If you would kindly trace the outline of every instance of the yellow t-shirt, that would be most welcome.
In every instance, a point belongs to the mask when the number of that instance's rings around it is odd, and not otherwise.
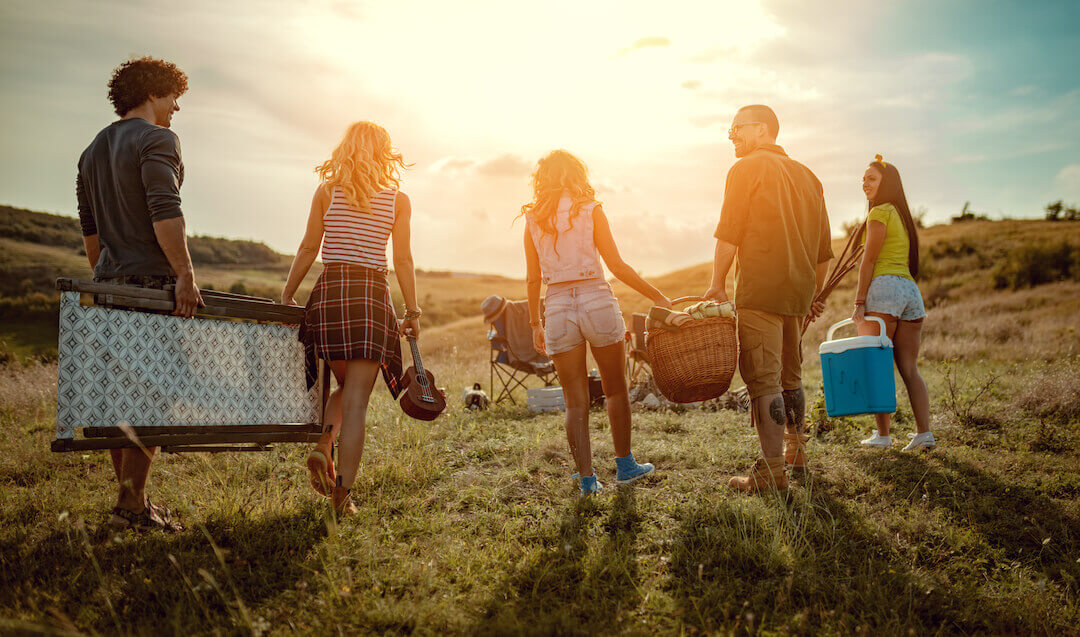
[[[873,276],[894,275],[914,280],[910,272],[908,263],[909,249],[909,238],[901,216],[893,205],[887,203],[871,208],[866,221],[868,226],[870,221],[878,221],[884,224],[886,228],[886,235],[875,265]],[[866,236],[864,232],[863,242],[865,246]]]

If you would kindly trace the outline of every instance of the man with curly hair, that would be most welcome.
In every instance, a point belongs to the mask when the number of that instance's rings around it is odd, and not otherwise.
[[[188,90],[187,75],[172,63],[148,57],[127,61],[115,69],[108,84],[108,97],[120,118],[98,133],[79,159],[76,189],[85,249],[96,281],[159,288],[175,284],[175,315],[190,318],[203,303],[194,275],[186,238],[179,193],[184,173],[178,137],[169,128],[173,112],[180,111],[176,100]],[[114,528],[182,530],[166,507],[152,504],[144,493],[156,447],[143,449],[115,449],[110,452],[120,491],[109,521]]]

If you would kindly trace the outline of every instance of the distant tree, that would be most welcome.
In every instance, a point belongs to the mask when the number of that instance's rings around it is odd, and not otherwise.
[[[1069,207],[1065,208],[1064,213],[1064,219],[1070,221],[1080,221],[1080,209],[1074,205]]]
[[[919,228],[925,228],[925,218],[928,213],[928,209],[924,206],[919,206],[912,213],[912,217],[916,227]]]
[[[952,222],[955,223],[965,222],[979,220],[988,220],[988,216],[984,214],[978,214],[970,209],[970,201],[966,201],[960,214],[951,218]]]
[[[236,281],[230,286],[229,291],[230,293],[237,294],[245,295],[249,294],[248,289],[242,281]]]
[[[1064,206],[1062,199],[1047,205],[1045,208],[1046,215],[1045,216],[1046,220],[1055,221],[1059,221]]]

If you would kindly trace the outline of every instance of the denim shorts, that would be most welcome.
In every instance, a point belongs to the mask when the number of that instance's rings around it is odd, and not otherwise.
[[[609,284],[603,280],[589,280],[548,285],[545,301],[545,338],[548,355],[564,353],[586,342],[595,347],[607,347],[625,339],[625,326],[620,307]]]
[[[924,318],[926,313],[921,294],[915,282],[909,278],[893,275],[881,275],[872,279],[866,298],[865,308],[866,312],[874,312],[891,315],[905,321],[912,321]]]

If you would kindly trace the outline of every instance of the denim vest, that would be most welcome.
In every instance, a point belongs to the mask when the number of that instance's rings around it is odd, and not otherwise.
[[[543,283],[547,285],[594,279],[604,280],[604,273],[595,244],[593,234],[594,225],[592,215],[597,202],[591,202],[583,205],[571,216],[572,199],[565,193],[560,200],[553,220],[558,235],[546,234],[530,217],[528,227],[538,254]]]

